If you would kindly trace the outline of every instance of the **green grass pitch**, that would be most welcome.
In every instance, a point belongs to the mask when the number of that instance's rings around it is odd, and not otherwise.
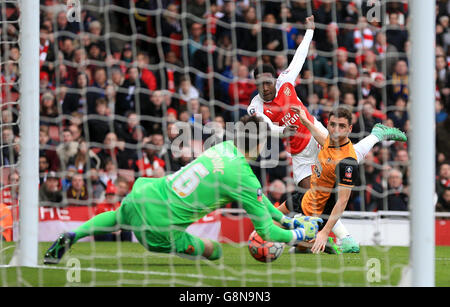
[[[173,255],[150,253],[137,243],[125,242],[114,243],[110,242],[80,242],[73,246],[70,252],[66,254],[58,266],[43,266],[42,256],[51,243],[40,243],[40,264],[39,268],[0,267],[0,286],[215,286],[219,287],[302,286],[394,286],[399,283],[402,271],[409,259],[409,249],[405,247],[362,247],[360,254],[332,255],[290,254],[286,248],[282,256],[273,263],[267,264],[258,262],[251,257],[246,246],[223,243],[224,255],[222,259],[214,262],[181,258]],[[436,286],[450,286],[450,247],[436,247]],[[13,253],[14,245],[10,243],[1,243],[0,264],[7,264]],[[81,268],[79,275],[73,270],[73,265],[79,263]],[[378,267],[380,274],[379,282],[374,273]]]

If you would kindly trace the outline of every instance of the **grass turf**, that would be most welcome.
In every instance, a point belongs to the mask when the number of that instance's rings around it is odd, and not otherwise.
[[[222,260],[212,261],[187,259],[171,255],[151,253],[145,250],[140,244],[128,242],[115,243],[109,242],[80,242],[73,246],[70,252],[66,254],[59,265],[47,266],[42,265],[42,256],[51,243],[39,243],[39,268],[0,267],[0,286],[212,286],[223,287],[298,286],[393,286],[399,283],[402,271],[409,259],[409,249],[405,247],[362,247],[359,254],[332,255],[290,254],[285,250],[282,256],[273,263],[267,264],[258,262],[251,257],[246,246],[223,244],[224,254]],[[450,286],[450,247],[436,247],[436,286]],[[10,243],[1,243],[0,264],[8,264],[15,246]],[[372,273],[378,265],[381,276],[378,282]],[[77,274],[71,270],[78,262],[80,266],[79,283]]]

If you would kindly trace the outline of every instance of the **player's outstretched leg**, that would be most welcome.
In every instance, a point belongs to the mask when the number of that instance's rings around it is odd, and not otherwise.
[[[397,128],[391,127],[386,126],[381,124],[376,124],[372,129],[371,134],[367,136],[360,141],[354,145],[355,152],[357,156],[358,163],[360,163],[364,160],[366,156],[378,142],[383,141],[397,141],[406,142],[407,138],[406,134]]]
[[[62,233],[47,251],[44,257],[44,264],[58,264],[65,253],[69,250],[72,245],[82,238],[93,235],[107,234],[118,230],[117,211],[110,211],[99,214],[82,225],[72,232]]]
[[[209,260],[219,260],[222,256],[222,248],[220,243],[210,239],[206,239],[195,236],[186,232],[178,233],[176,231],[174,237],[177,237],[177,241],[173,242],[176,253],[180,255],[186,255],[196,257],[201,256]]]
[[[382,124],[376,124],[373,128],[371,132],[371,134],[375,135],[376,136],[382,141],[382,140],[389,141],[395,141],[406,142],[407,138],[406,134],[399,129],[394,127],[389,127]]]

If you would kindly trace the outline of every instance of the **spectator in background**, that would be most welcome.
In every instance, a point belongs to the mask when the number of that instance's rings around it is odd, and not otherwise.
[[[125,148],[126,143],[122,140],[119,141],[116,134],[113,132],[109,132],[105,137],[103,144],[103,148],[97,154],[101,161],[100,168],[105,169],[108,161],[111,160],[114,165],[121,169],[133,169],[135,158],[135,153],[131,150]]]
[[[283,48],[283,36],[282,32],[278,29],[275,16],[272,14],[265,15],[263,20],[266,25],[262,27],[262,46],[264,50],[275,51],[281,51]]]
[[[115,131],[118,128],[112,120],[109,114],[108,103],[105,98],[99,98],[96,100],[95,117],[90,118],[87,123],[88,124],[89,138],[89,142],[94,146],[100,146],[96,144],[101,144],[105,138],[106,134],[111,131],[109,130],[113,127]]]
[[[62,177],[61,180],[61,184],[63,192],[68,192],[66,191],[70,188],[73,176],[73,175],[77,173],[76,167],[68,165],[67,170],[62,174],[66,175]]]
[[[56,151],[60,161],[60,163],[62,170],[66,169],[70,158],[76,154],[78,150],[78,142],[74,141],[72,132],[68,129],[64,129],[63,132],[63,138],[62,143],[61,143],[56,147]]]
[[[88,146],[87,142],[82,138],[78,143],[78,149],[77,153],[73,156],[68,159],[68,164],[76,167],[78,173],[82,174],[86,174],[89,169],[94,168],[99,169],[101,163],[100,159]]]
[[[439,212],[450,212],[450,187],[447,187],[442,193],[440,197],[438,199],[436,206],[436,211]]]
[[[108,86],[107,73],[105,68],[101,67],[97,67],[95,70],[93,83],[91,89],[93,93],[89,95],[88,108],[88,114],[95,114],[96,102],[99,98],[104,98],[105,96],[106,87]]]
[[[236,106],[235,111],[238,114],[233,114],[236,116],[235,121],[239,120],[241,117],[247,113],[247,108],[250,101],[251,101],[252,95],[257,89],[257,88],[253,80],[250,79],[248,67],[244,65],[240,65],[238,70],[237,77],[230,85],[228,94],[230,98],[230,105]]]
[[[393,12],[389,14],[389,23],[388,28],[386,31],[387,43],[393,45],[399,52],[403,52],[405,44],[408,38],[408,34],[403,25],[400,24],[399,19],[399,15],[397,12]]]
[[[20,177],[18,172],[13,168],[9,168],[10,172],[5,182],[1,182],[0,185],[1,192],[0,195],[1,198],[3,203],[8,206],[16,206],[18,205],[19,197],[19,181]]]
[[[406,188],[403,184],[403,176],[402,172],[396,169],[392,169],[388,175],[388,187],[389,191],[388,198],[388,210],[401,211],[408,211],[408,192]]]
[[[442,122],[437,124],[436,127],[436,145],[437,153],[442,155],[444,159],[442,160],[449,160],[450,158],[450,141],[449,143],[450,137],[450,116],[446,116],[448,117]],[[445,109],[447,114],[449,113],[450,109],[450,103],[447,103]]]
[[[144,177],[159,178],[165,175],[164,167],[166,162],[158,157],[158,153],[161,149],[161,145],[158,142],[156,135],[152,135],[151,141],[145,144],[139,158],[135,164],[135,171],[139,177]],[[162,134],[158,136],[162,138]]]
[[[120,203],[116,195],[117,189],[113,184],[109,184],[105,192],[105,199],[99,203],[95,207],[95,215],[97,215],[109,211],[114,211],[120,207]],[[112,233],[97,235],[95,235],[94,238],[95,241],[116,241],[121,231]]]
[[[50,167],[51,170],[58,171],[60,167],[60,164],[58,156],[55,149],[56,149],[57,143],[49,137],[49,127],[47,126],[40,126],[39,135],[39,152],[40,156],[46,156],[48,161],[49,161]]]
[[[286,199],[286,186],[284,182],[278,179],[272,182],[269,187],[268,196],[269,199],[274,206],[277,207],[283,203]]]
[[[154,92],[157,88],[157,80],[154,74],[148,67],[150,63],[150,59],[147,53],[143,52],[139,52],[137,55],[137,61],[136,61],[141,73],[140,77],[146,85],[149,90]]]
[[[158,89],[163,90],[167,90],[173,93],[176,92],[179,85],[180,77],[182,73],[184,74],[183,68],[184,66],[182,62],[179,59],[174,51],[168,51],[165,55],[165,65],[161,67],[155,77],[157,78]]]
[[[19,135],[19,124],[17,116],[15,115],[16,111],[12,108],[6,108],[1,110],[1,124],[3,128],[8,126],[12,128],[14,136],[15,135]]]
[[[73,39],[70,37],[65,37],[63,36],[59,43],[59,46],[62,53],[64,57],[64,60],[69,61],[73,58],[75,49]]]
[[[395,127],[399,127],[397,128],[403,129],[407,120],[408,120],[407,103],[403,97],[398,97],[395,103],[395,109],[391,111],[388,111],[388,115],[387,113],[388,118],[392,119],[394,126]]]
[[[437,89],[441,92],[441,96],[444,101],[447,100],[450,94],[450,71],[449,66],[445,57],[443,55],[441,56],[437,56],[436,59],[436,73],[437,77],[436,79]]]
[[[282,54],[279,54],[275,56],[273,60],[273,65],[275,69],[276,73],[277,77],[278,76],[286,69],[288,65],[287,58],[286,56]],[[305,65],[306,67],[308,66],[306,65]]]
[[[63,196],[62,190],[60,184],[59,178],[54,171],[50,171],[44,183],[40,185],[39,192],[39,201],[41,206],[60,206],[62,202]]]
[[[78,34],[79,32],[79,28],[77,27],[78,23],[70,22],[68,22],[67,15],[67,11],[63,10],[57,13],[56,22],[56,30],[59,31],[66,32],[70,32],[73,34]],[[65,36],[61,37],[64,38]]]
[[[373,190],[377,192],[376,196],[377,195],[385,195],[385,190],[387,193],[387,198],[386,202],[387,208],[385,206],[384,197],[378,196],[374,197],[378,205],[378,210],[403,211],[408,211],[408,190],[403,184],[403,176],[400,170],[394,168],[387,171],[387,190],[383,187],[383,183],[377,184],[379,183],[374,184]]]
[[[350,92],[354,93],[355,97],[356,97],[358,89],[358,80],[359,74],[357,65],[354,63],[350,63],[348,66],[343,79],[342,80],[338,82],[339,89],[343,92]]]
[[[135,140],[133,138],[133,134],[137,126],[139,126],[140,122],[140,121],[139,117],[137,113],[133,111],[129,111],[125,114],[126,118],[126,122],[121,128],[118,133],[118,137],[119,135],[121,139],[123,139],[126,144],[136,144]]]
[[[238,42],[238,47],[244,50],[253,52],[257,51],[257,47],[258,37],[261,32],[261,26],[257,17],[256,8],[250,5],[243,13],[243,17],[247,26],[240,28],[240,38]]]
[[[2,158],[0,162],[0,166],[7,165],[12,165],[16,163],[17,163],[19,157],[14,150],[14,140],[15,138],[14,133],[12,127],[8,126],[6,126],[2,128],[1,133],[1,142],[2,146],[1,151]]]
[[[198,99],[199,97],[199,93],[197,89],[192,85],[189,76],[182,76],[180,80],[180,86],[178,92],[180,96],[180,105],[182,106],[186,106],[187,102],[191,99]]]
[[[351,131],[355,134],[358,134],[358,138],[360,139],[364,137],[370,133],[374,125],[378,123],[382,123],[380,119],[374,116],[374,114],[376,110],[373,105],[369,101],[365,101],[362,106],[362,110],[361,114],[357,120],[356,124],[353,127],[353,131]]]
[[[445,109],[443,102],[440,100],[436,99],[435,103],[436,117],[436,123],[438,124],[445,121],[447,119],[448,115]]]
[[[169,4],[163,14],[161,24],[161,32],[162,36],[167,37],[173,40],[182,40],[182,28],[180,20],[181,19],[178,8],[176,4]],[[176,44],[163,42],[162,46],[165,54],[170,51],[175,51],[177,57],[180,58],[181,56],[181,52],[180,47]]]
[[[203,42],[205,38],[203,27],[203,25],[197,22],[192,23],[192,24],[190,28],[190,35],[189,37],[190,43],[188,44],[189,60],[191,62],[193,61],[194,55],[197,50],[200,49],[203,44]]]
[[[223,62],[219,61],[219,54],[216,47],[216,42],[212,39],[205,39],[202,48],[197,50],[194,55],[194,60],[192,64],[193,68],[197,69],[200,73],[207,74],[211,72],[221,73],[224,67]],[[208,75],[204,76],[197,73],[195,81],[195,88],[199,91],[200,95],[206,99],[210,97],[214,93],[215,97],[220,97],[220,80],[212,75]],[[212,85],[212,88],[208,88]]]
[[[69,188],[66,193],[67,201],[68,205],[71,206],[84,205],[88,205],[88,199],[89,195],[82,174],[75,173],[72,178],[71,182],[71,186]]]
[[[139,112],[142,114],[148,114],[150,107],[150,93],[144,81],[140,77],[140,72],[138,67],[130,67],[127,72],[128,77],[117,91],[116,98],[115,112],[116,116],[124,115],[129,111]]]
[[[106,186],[100,179],[99,176],[99,170],[92,166],[88,173],[89,178],[88,183],[88,188],[90,195],[89,199],[90,198],[92,198],[93,202],[96,203],[102,199],[103,199]]]
[[[95,93],[88,92],[88,87],[89,81],[88,76],[84,73],[78,73],[76,77],[76,81],[73,88],[70,89],[65,96],[64,103],[63,101],[62,108],[63,113],[68,115],[75,111],[84,114],[86,114],[88,110],[87,101],[91,100],[90,96]]]
[[[42,95],[40,106],[40,125],[55,125],[59,124],[57,119],[60,114],[59,113],[58,107],[55,100],[55,97],[52,92],[47,92]]]
[[[393,105],[396,102],[397,98],[402,97],[407,101],[409,96],[408,81],[408,67],[406,61],[400,59],[396,64],[391,79],[391,84],[387,87],[388,96],[387,106]]]
[[[375,37],[375,42],[372,48],[372,52],[377,56],[376,64],[377,63],[377,71],[383,71],[383,65],[386,65],[386,75],[388,76],[392,75],[393,68],[396,62],[398,61],[397,50],[395,46],[387,43],[386,35],[383,31],[379,31]]]
[[[126,179],[122,177],[118,176],[115,182],[116,190],[117,188],[116,195],[117,196],[119,201],[122,201],[125,196],[130,192],[130,182]]]
[[[337,65],[338,77],[340,78],[344,77],[349,66],[348,57],[348,52],[346,48],[345,47],[341,47],[336,50],[336,57]]]
[[[106,165],[100,170],[99,177],[100,179],[105,186],[105,188],[109,184],[114,183],[115,181],[118,177],[118,172],[117,167],[113,160],[112,160],[109,156],[104,163]]]
[[[146,129],[147,133],[151,134],[155,131],[162,130],[162,123],[161,119],[167,115],[163,112],[165,111],[165,106],[163,105],[165,102],[165,94],[162,90],[158,90],[153,92],[150,100],[151,102],[149,110],[146,114],[154,118],[151,118],[142,120],[142,126]]]
[[[444,190],[450,187],[450,163],[443,163],[439,166],[438,171],[438,175],[436,179],[436,192],[439,198],[443,194]]]
[[[39,183],[41,186],[47,179],[48,174],[50,171],[48,158],[44,155],[40,156],[39,157],[39,180],[40,178]]]
[[[404,180],[404,184],[407,185],[408,183],[407,179],[408,179],[406,175],[407,175],[409,164],[409,155],[407,150],[405,149],[400,148],[396,153],[394,159],[395,166],[400,172],[401,170]]]
[[[313,40],[310,45],[308,61],[312,61],[313,73],[315,77],[317,77],[325,79],[332,79],[333,75],[332,67],[328,64],[328,62],[326,58],[318,54],[316,47],[315,48],[316,44]],[[322,81],[322,87],[326,88],[327,84]],[[308,63],[305,63],[305,67],[308,67]]]

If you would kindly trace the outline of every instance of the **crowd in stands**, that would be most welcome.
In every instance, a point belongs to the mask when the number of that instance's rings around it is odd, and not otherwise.
[[[221,127],[227,122],[235,122],[244,114],[250,101],[258,92],[251,75],[257,63],[271,63],[279,74],[287,67],[297,47],[303,39],[305,18],[314,12],[316,27],[309,55],[297,80],[296,91],[298,96],[316,118],[326,125],[328,113],[336,104],[346,104],[354,110],[352,141],[356,142],[369,134],[376,122],[397,127],[409,134],[409,58],[410,42],[407,29],[410,22],[409,7],[405,1],[389,2],[381,8],[387,12],[380,20],[366,18],[369,7],[365,1],[290,0],[288,5],[278,1],[226,0],[111,0],[102,2],[110,7],[106,10],[88,2],[81,7],[80,22],[68,22],[66,1],[40,0],[40,99],[39,162],[40,182],[40,205],[55,206],[101,204],[99,211],[114,209],[128,192],[137,176],[160,177],[173,173],[194,159],[201,151],[202,142],[212,135],[201,130],[201,138],[184,145],[176,155],[171,145],[180,133],[177,122],[183,122],[193,126],[199,117],[202,124],[214,123]],[[409,164],[408,143],[381,142],[369,153],[361,167],[361,188],[355,189],[347,210],[408,210]],[[450,72],[450,39],[449,22],[450,4],[446,1],[436,1],[436,173],[436,205],[436,210],[450,211],[450,120],[449,114]],[[18,44],[1,44],[1,136],[2,202],[11,204],[17,201],[18,172],[14,167],[20,158],[18,115],[20,50]],[[290,156],[285,150],[285,140],[280,140],[279,165],[274,168],[253,167],[267,194],[274,203],[280,203],[294,189]],[[17,39],[19,32],[18,23],[12,23],[0,29],[1,41]],[[0,4],[2,11],[0,18],[16,21],[19,12],[13,3]],[[128,12],[136,7],[134,15]]]

